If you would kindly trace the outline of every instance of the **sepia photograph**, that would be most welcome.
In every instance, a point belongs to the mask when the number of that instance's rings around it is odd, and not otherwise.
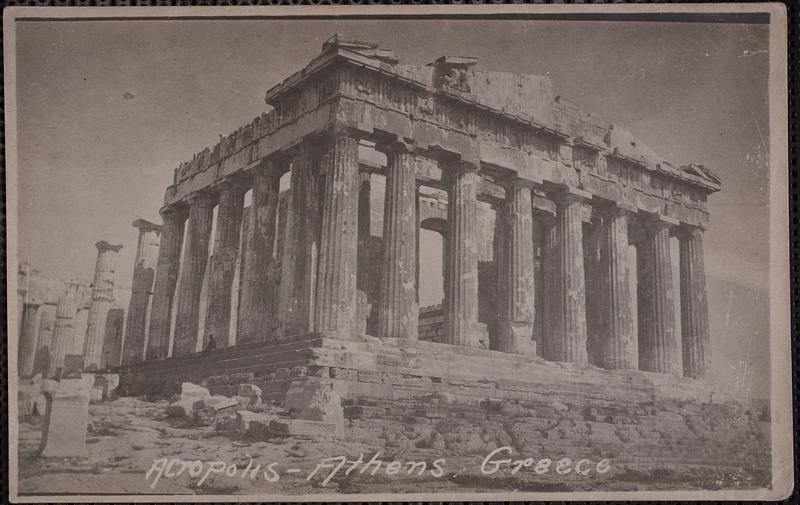
[[[783,3],[717,5],[198,7],[14,7],[4,10],[8,356],[8,476],[11,502],[566,500],[779,500],[792,493],[794,475],[788,245],[787,24]]]

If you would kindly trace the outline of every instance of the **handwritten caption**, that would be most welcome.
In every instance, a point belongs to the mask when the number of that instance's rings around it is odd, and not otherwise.
[[[387,476],[397,476],[401,475],[440,478],[446,475],[446,460],[442,458],[431,461],[382,461],[380,452],[376,452],[368,461],[361,453],[356,460],[350,460],[345,456],[337,456],[321,459],[309,470],[285,466],[277,462],[262,464],[251,459],[245,467],[220,461],[207,461],[160,458],[153,461],[152,465],[145,475],[145,480],[153,490],[162,478],[170,479],[185,475],[198,479],[195,486],[200,487],[214,475],[253,481],[258,480],[275,483],[284,475],[305,475],[305,480],[320,479],[319,485],[326,486],[338,475],[348,476],[353,474],[374,476],[381,473]],[[589,459],[564,458],[556,460],[549,458],[511,458],[513,448],[505,446],[492,451],[482,459],[479,469],[482,475],[490,475],[503,471],[513,475],[526,470],[537,475],[543,475],[552,471],[560,475],[574,474],[584,476],[607,473],[611,468],[610,460],[604,458],[596,462]]]

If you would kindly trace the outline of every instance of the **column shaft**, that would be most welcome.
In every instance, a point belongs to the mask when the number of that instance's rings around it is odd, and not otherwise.
[[[550,350],[554,352],[546,358],[556,361],[571,362],[583,365],[588,364],[586,311],[585,298],[585,279],[583,249],[582,214],[582,199],[572,194],[560,195],[557,206],[556,227],[557,253],[556,251],[557,264],[556,277],[554,281],[554,293],[553,346]]]
[[[335,334],[340,338],[354,339],[357,296],[358,181],[359,160],[357,139],[339,131],[333,134],[329,148],[323,206],[322,229],[316,297],[315,327],[317,331]]]
[[[414,156],[404,145],[392,146],[387,154],[388,162],[384,203],[382,282],[379,300],[379,336],[386,338],[402,338],[416,340],[418,336],[418,325],[419,311],[417,299],[416,270],[417,261],[416,238],[417,219],[416,214],[416,177]]]
[[[245,255],[239,312],[240,318],[240,325],[237,337],[237,343],[244,343],[265,341],[273,335],[275,324],[275,316],[276,280],[272,270],[273,253],[276,237],[276,226],[279,198],[279,179],[273,171],[273,167],[269,165],[260,169],[254,176],[248,233],[245,242]]]
[[[599,306],[600,318],[602,328],[600,345],[601,365],[607,369],[636,369],[636,337],[634,333],[633,308],[629,282],[630,276],[628,229],[628,216],[625,210],[613,209],[605,216],[600,234],[600,248],[599,287],[596,301]]]
[[[449,344],[477,347],[481,346],[482,335],[478,327],[478,271],[477,188],[479,176],[475,167],[464,168],[459,167],[454,169],[448,199],[448,222],[449,230],[447,243],[446,282],[446,293],[445,322],[447,338]]]
[[[542,333],[541,337],[542,347],[539,354],[546,359],[551,360],[559,356],[560,345],[555,333],[559,304],[555,296],[558,276],[558,238],[555,220],[548,216],[547,220],[541,224],[544,228],[543,241],[542,291],[544,295],[542,301]]]
[[[39,305],[35,304],[24,304],[21,330],[18,341],[18,377],[28,377],[33,375],[34,363],[36,351],[38,349],[37,320],[39,313]]]
[[[704,262],[703,231],[697,228],[693,228],[680,235],[680,289],[683,362],[683,372],[685,376],[700,379],[707,379],[711,369],[711,352]]]
[[[497,350],[505,352],[521,354],[531,352],[533,345],[534,304],[535,298],[532,200],[530,187],[515,182],[507,190],[507,200],[498,215],[500,238],[502,245],[499,249],[498,266],[499,301]]]
[[[146,327],[147,312],[154,283],[158,255],[161,227],[155,224],[140,219],[132,223],[139,231],[134,267],[130,300],[126,320],[125,338],[122,361],[123,364],[133,364],[141,362],[144,358],[147,334]],[[113,355],[110,361],[111,366],[116,365]]]
[[[155,359],[167,357],[171,330],[171,319],[175,292],[180,266],[180,258],[184,235],[186,218],[184,214],[175,212],[163,213],[164,224],[158,254],[156,275],[154,284],[149,336],[147,347],[147,359]]]
[[[81,290],[83,286],[77,283],[67,282],[65,285],[65,289],[58,301],[56,309],[56,318],[52,336],[52,344],[50,352],[50,360],[47,372],[48,376],[54,376],[58,369],[64,367],[64,359],[68,349],[72,347],[72,341],[74,334],[74,320],[77,313],[78,305],[80,298]]]
[[[209,336],[213,335],[218,348],[230,345],[230,328],[231,320],[233,283],[239,251],[240,235],[244,202],[244,188],[240,183],[223,183],[220,191],[215,238],[208,285],[208,305],[204,337],[204,347],[208,342]]]
[[[678,375],[677,356],[677,346],[674,330],[674,308],[669,228],[670,224],[663,221],[652,221],[646,224],[645,238],[638,250],[638,307],[639,329],[639,366],[641,370]]]
[[[174,336],[173,351],[174,356],[186,355],[195,352],[198,340],[200,299],[208,260],[209,241],[212,224],[213,212],[213,202],[205,197],[199,197],[190,203],[189,220],[189,228],[187,236],[187,241],[183,257]]]
[[[108,312],[114,300],[115,265],[117,252],[122,249],[122,245],[114,245],[101,241],[96,244],[98,251],[93,281],[86,333],[83,351],[83,370],[93,370],[101,368],[103,343],[105,336],[106,321]]]
[[[315,286],[319,248],[319,194],[318,159],[310,153],[307,144],[292,160],[289,212],[282,260],[279,308],[279,335],[286,336],[300,334],[311,331],[313,324],[315,296]]]

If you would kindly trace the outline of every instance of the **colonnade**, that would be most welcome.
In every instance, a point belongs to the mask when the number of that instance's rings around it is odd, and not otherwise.
[[[583,232],[584,211],[589,206],[600,222],[597,308],[599,313],[601,366],[612,369],[639,369],[679,375],[677,351],[683,349],[683,375],[702,379],[709,372],[709,334],[701,228],[687,226],[662,215],[645,214],[565,185],[544,184],[510,175],[500,182],[506,194],[498,210],[497,231],[502,234],[502,246],[497,256],[498,288],[497,334],[490,343],[485,326],[478,321],[478,243],[481,232],[476,215],[482,168],[455,157],[438,160],[448,195],[443,307],[447,344],[490,348],[509,353],[530,353],[535,318],[543,316],[546,329],[539,354],[549,360],[587,365],[587,300]],[[229,334],[235,265],[241,266],[236,343],[258,342],[313,331],[343,339],[356,339],[359,196],[359,139],[348,129],[336,129],[324,139],[317,137],[194,194],[180,204],[163,209],[146,359],[193,352],[198,346],[202,288],[207,275],[206,335],[213,334],[218,348],[234,340]],[[419,309],[417,291],[418,236],[416,155],[413,144],[396,140],[376,142],[376,149],[386,154],[383,243],[380,272],[377,337],[416,340]],[[544,190],[555,205],[554,218],[545,232],[542,314],[535,314],[534,228],[546,224],[535,217],[531,193]],[[672,235],[680,240],[680,297],[682,346],[676,342],[674,293],[670,247]],[[291,170],[288,222],[282,251],[274,246],[278,232],[279,178]],[[637,294],[630,288],[629,227],[634,220],[644,231],[637,246]],[[248,188],[253,190],[247,234],[240,239],[243,217],[243,198]],[[207,267],[214,206],[219,206],[209,272]],[[638,297],[638,335],[634,334],[634,297]],[[274,261],[280,261],[280,283],[272,273]]]

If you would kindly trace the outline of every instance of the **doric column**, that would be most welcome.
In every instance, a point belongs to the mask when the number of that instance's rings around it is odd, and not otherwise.
[[[603,217],[603,223],[600,232],[600,264],[598,269],[599,285],[596,291],[596,300],[602,327],[599,345],[601,358],[601,366],[607,369],[636,369],[636,337],[634,333],[633,302],[629,284],[630,274],[628,228],[629,213],[623,209],[616,207],[609,210]]]
[[[108,311],[106,322],[105,334],[103,346],[103,355],[101,363],[101,369],[107,369],[113,367],[119,366],[122,360],[124,312],[124,309],[120,308],[113,308]],[[141,355],[138,355],[138,363],[142,360]]]
[[[229,346],[232,299],[232,288],[239,251],[241,225],[243,212],[245,187],[237,180],[221,183],[219,190],[219,203],[215,236],[208,286],[208,303],[204,336],[204,347],[210,335],[214,336],[217,348]]]
[[[206,195],[197,194],[190,201],[188,230],[182,264],[178,298],[173,348],[173,355],[177,356],[189,354],[195,352],[198,339],[200,298],[208,261],[209,241],[212,224],[214,201]]]
[[[711,351],[704,262],[703,235],[702,229],[694,227],[685,227],[678,233],[680,248],[680,288],[683,370],[684,376],[700,379],[707,379],[711,370]]]
[[[185,211],[162,211],[163,225],[159,248],[150,319],[146,358],[151,359],[165,358],[168,354],[171,329],[171,319],[175,292],[180,266],[180,258],[184,236],[186,217]]]
[[[132,223],[139,231],[133,274],[131,294],[126,320],[125,339],[122,360],[123,364],[133,364],[141,362],[144,358],[146,339],[146,324],[147,312],[156,272],[161,230],[161,226],[142,219],[138,219]],[[113,355],[109,362],[111,366],[116,366]]]
[[[115,262],[117,253],[122,249],[122,245],[111,244],[105,241],[95,243],[98,251],[92,287],[92,291],[83,350],[83,370],[95,370],[101,367],[103,344],[105,334],[107,314],[114,300]]]
[[[33,374],[35,355],[38,345],[37,322],[40,304],[25,303],[23,307],[23,313],[21,330],[18,341],[18,377],[29,377]]]
[[[45,307],[40,309],[41,315],[38,326],[37,332],[38,336],[36,346],[36,350],[34,355],[33,374],[40,373],[45,377],[47,374],[47,370],[52,349],[52,338],[54,323],[54,312]]]
[[[74,333],[74,322],[84,285],[79,283],[69,281],[65,283],[65,289],[58,301],[56,309],[56,318],[52,336],[50,355],[50,361],[47,372],[48,376],[54,376],[59,368],[63,368],[64,364],[64,358],[71,346]]]
[[[245,240],[245,251],[243,275],[239,309],[240,323],[236,343],[244,343],[264,341],[271,337],[275,322],[275,310],[276,284],[272,274],[273,250],[276,237],[276,223],[279,199],[279,177],[272,162],[267,162],[254,172],[248,234]]]
[[[359,176],[358,140],[346,131],[334,130],[329,146],[326,179],[323,199],[322,226],[319,261],[319,275],[317,280],[315,316],[315,329],[320,332],[334,334],[340,338],[353,339],[356,331],[355,320],[357,293],[358,184]]]
[[[542,332],[540,340],[542,348],[538,350],[539,355],[549,360],[558,355],[559,344],[554,334],[555,323],[559,305],[555,297],[558,268],[558,246],[556,222],[553,216],[547,215],[545,219],[541,219],[538,223],[543,228],[542,274],[541,279],[543,296],[541,302],[542,313],[540,318]]]
[[[416,234],[417,221],[416,212],[416,182],[415,161],[411,146],[398,141],[384,148],[387,158],[386,188],[384,202],[382,281],[379,299],[379,336],[386,338],[402,338],[416,340],[418,335],[418,325],[419,311],[416,290],[416,267],[417,263]]]
[[[446,271],[446,304],[444,317],[448,344],[477,347],[488,344],[478,324],[478,259],[477,186],[479,178],[477,166],[466,164],[449,167],[450,186],[448,196],[448,230]]]
[[[647,371],[679,375],[677,360],[677,344],[674,332],[674,303],[670,246],[670,227],[676,224],[664,217],[658,219],[649,219],[645,225],[644,237],[637,251],[638,277],[639,360],[639,369]]]
[[[320,179],[318,175],[319,157],[308,142],[300,145],[291,162],[291,181],[288,220],[282,260],[279,308],[279,335],[284,336],[300,334],[311,331],[313,325],[314,309],[314,295],[319,245],[320,216],[319,211]]]
[[[510,183],[506,189],[507,198],[498,215],[498,229],[502,243],[497,260],[499,293],[498,333],[497,350],[519,354],[528,353],[534,349],[533,342],[534,309],[535,292],[533,234],[533,211],[530,185],[516,179]]]
[[[588,195],[579,190],[569,189],[568,191],[557,195],[556,216],[556,262],[555,278],[553,280],[553,301],[552,340],[546,359],[564,362],[571,362],[583,365],[588,364],[587,341],[587,332],[585,294],[586,290],[585,281],[582,225],[583,202]]]

